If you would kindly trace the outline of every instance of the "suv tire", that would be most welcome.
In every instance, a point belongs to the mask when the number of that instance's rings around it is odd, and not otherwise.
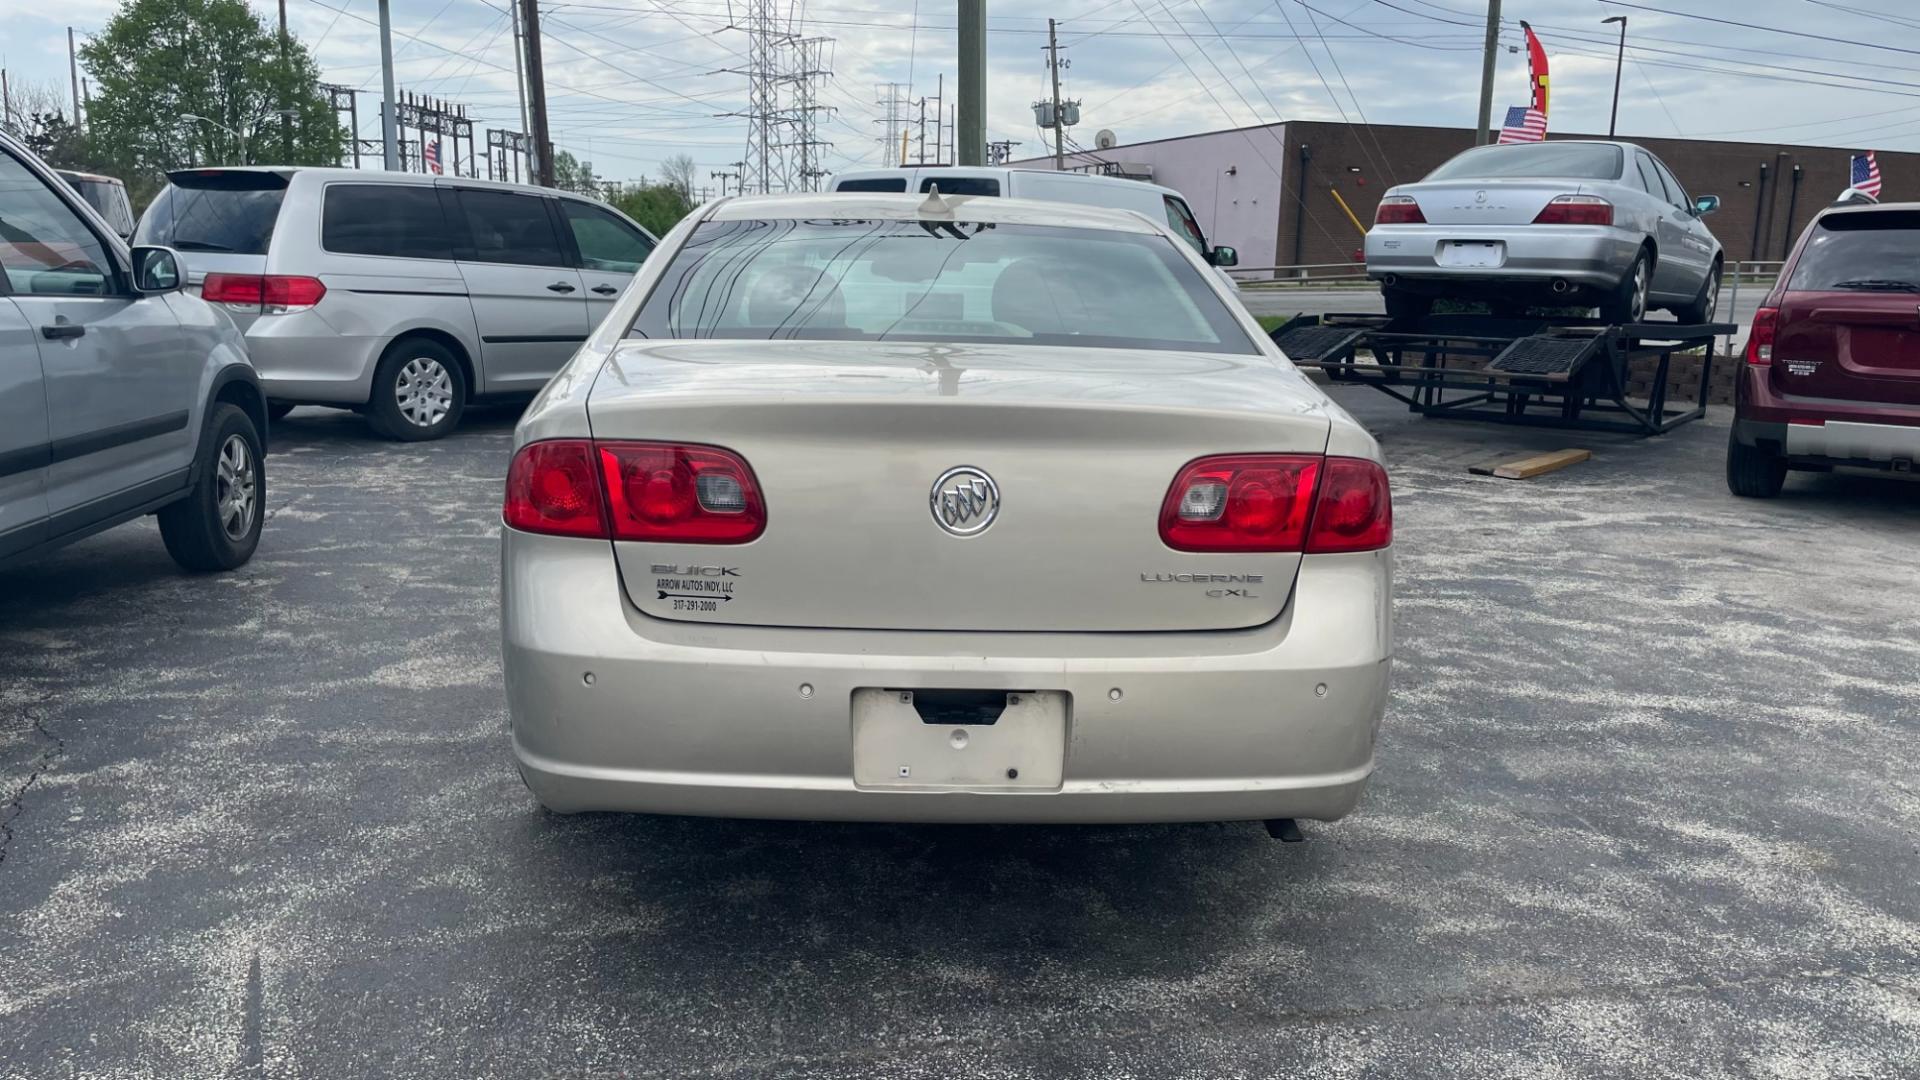
[[[1695,300],[1674,310],[1676,321],[1683,324],[1704,324],[1712,319],[1719,295],[1723,266],[1717,259],[1711,267],[1710,272]]]
[[[440,438],[452,431],[463,414],[467,392],[463,370],[449,349],[427,338],[408,337],[399,339],[387,349],[375,371],[365,416],[374,430],[385,437],[402,441],[422,441]]]
[[[257,547],[263,525],[266,491],[263,448],[259,433],[246,413],[234,404],[223,402],[214,404],[203,431],[195,468],[197,480],[188,495],[158,511],[158,523],[168,553],[183,569],[202,572],[232,570],[248,562]]]
[[[1757,446],[1746,446],[1730,435],[1726,467],[1727,483],[1730,491],[1737,496],[1752,498],[1774,498],[1782,489],[1787,470],[1786,462],[1780,455]]]
[[[1623,278],[1603,299],[1599,306],[1601,318],[1608,323],[1627,324],[1643,322],[1647,314],[1647,304],[1653,270],[1653,260],[1651,254],[1643,248]]]

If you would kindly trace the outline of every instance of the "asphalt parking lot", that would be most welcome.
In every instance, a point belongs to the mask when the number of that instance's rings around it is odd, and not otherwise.
[[[0,1075],[29,1077],[464,1077],[468,1076],[1910,1078],[1920,1066],[1920,482],[1798,473],[1778,503],[1737,502],[1720,480],[1726,414],[1647,442],[1411,419],[1351,388],[1339,396],[1380,433],[1397,484],[1399,649],[1378,774],[1357,815],[1281,846],[1254,824],[1094,829],[854,826],[540,814],[509,765],[496,627],[497,512],[513,414],[485,413],[439,444],[381,443],[349,414],[303,409],[276,430],[266,533],[253,563],[228,576],[182,576],[148,524],[119,528],[0,578]],[[1589,445],[1596,460],[1528,483],[1469,477],[1465,465],[1519,450]]]

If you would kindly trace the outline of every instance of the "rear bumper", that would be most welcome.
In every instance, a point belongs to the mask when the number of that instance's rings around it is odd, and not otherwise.
[[[389,338],[341,334],[314,310],[275,315],[263,315],[254,319],[245,334],[249,353],[268,398],[279,403],[358,405],[368,402],[374,368]]]
[[[1390,274],[1414,291],[1442,291],[1464,285],[1518,282],[1546,286],[1558,278],[1580,288],[1613,289],[1630,269],[1644,239],[1637,234],[1599,226],[1457,226],[1429,225],[1377,226],[1366,234],[1365,253],[1368,276],[1378,279]],[[1442,266],[1439,260],[1444,245],[1452,241],[1495,242],[1503,245],[1504,259],[1497,268]]]
[[[1920,407],[1829,400],[1781,394],[1772,387],[1768,368],[1743,364],[1737,385],[1733,438],[1742,445],[1784,455],[1791,461],[1876,467],[1912,466],[1920,460]]]
[[[1284,615],[1268,625],[1244,631],[1155,634],[904,633],[699,625],[651,619],[627,604],[607,543],[505,532],[503,539],[503,647],[515,757],[525,780],[544,804],[561,811],[606,810],[723,816],[844,820],[1066,823],[1338,818],[1353,810],[1372,770],[1374,744],[1387,696],[1391,637],[1389,553],[1309,557]],[[1059,690],[1072,696],[1063,779],[1058,789],[862,788],[853,781],[850,701],[864,687]]]

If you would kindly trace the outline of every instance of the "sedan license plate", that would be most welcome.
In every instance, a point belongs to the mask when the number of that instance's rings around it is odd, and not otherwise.
[[[1002,712],[990,723],[929,723],[915,707],[913,690],[862,688],[853,692],[851,715],[854,782],[860,788],[1035,791],[1059,789],[1062,781],[1071,695],[1061,691],[1008,691]]]
[[[1505,249],[1503,241],[1448,241],[1441,244],[1437,261],[1440,266],[1451,268],[1497,268],[1503,265],[1505,260]]]

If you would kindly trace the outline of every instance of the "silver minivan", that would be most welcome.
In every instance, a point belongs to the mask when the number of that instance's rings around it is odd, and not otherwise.
[[[188,255],[190,287],[228,312],[243,332],[277,418],[297,404],[318,404],[362,410],[375,430],[398,440],[434,439],[452,430],[469,401],[526,398],[539,390],[589,335],[657,243],[628,217],[597,200],[543,188],[452,177],[328,168],[249,167],[178,170],[141,219],[135,242],[167,245]]]

